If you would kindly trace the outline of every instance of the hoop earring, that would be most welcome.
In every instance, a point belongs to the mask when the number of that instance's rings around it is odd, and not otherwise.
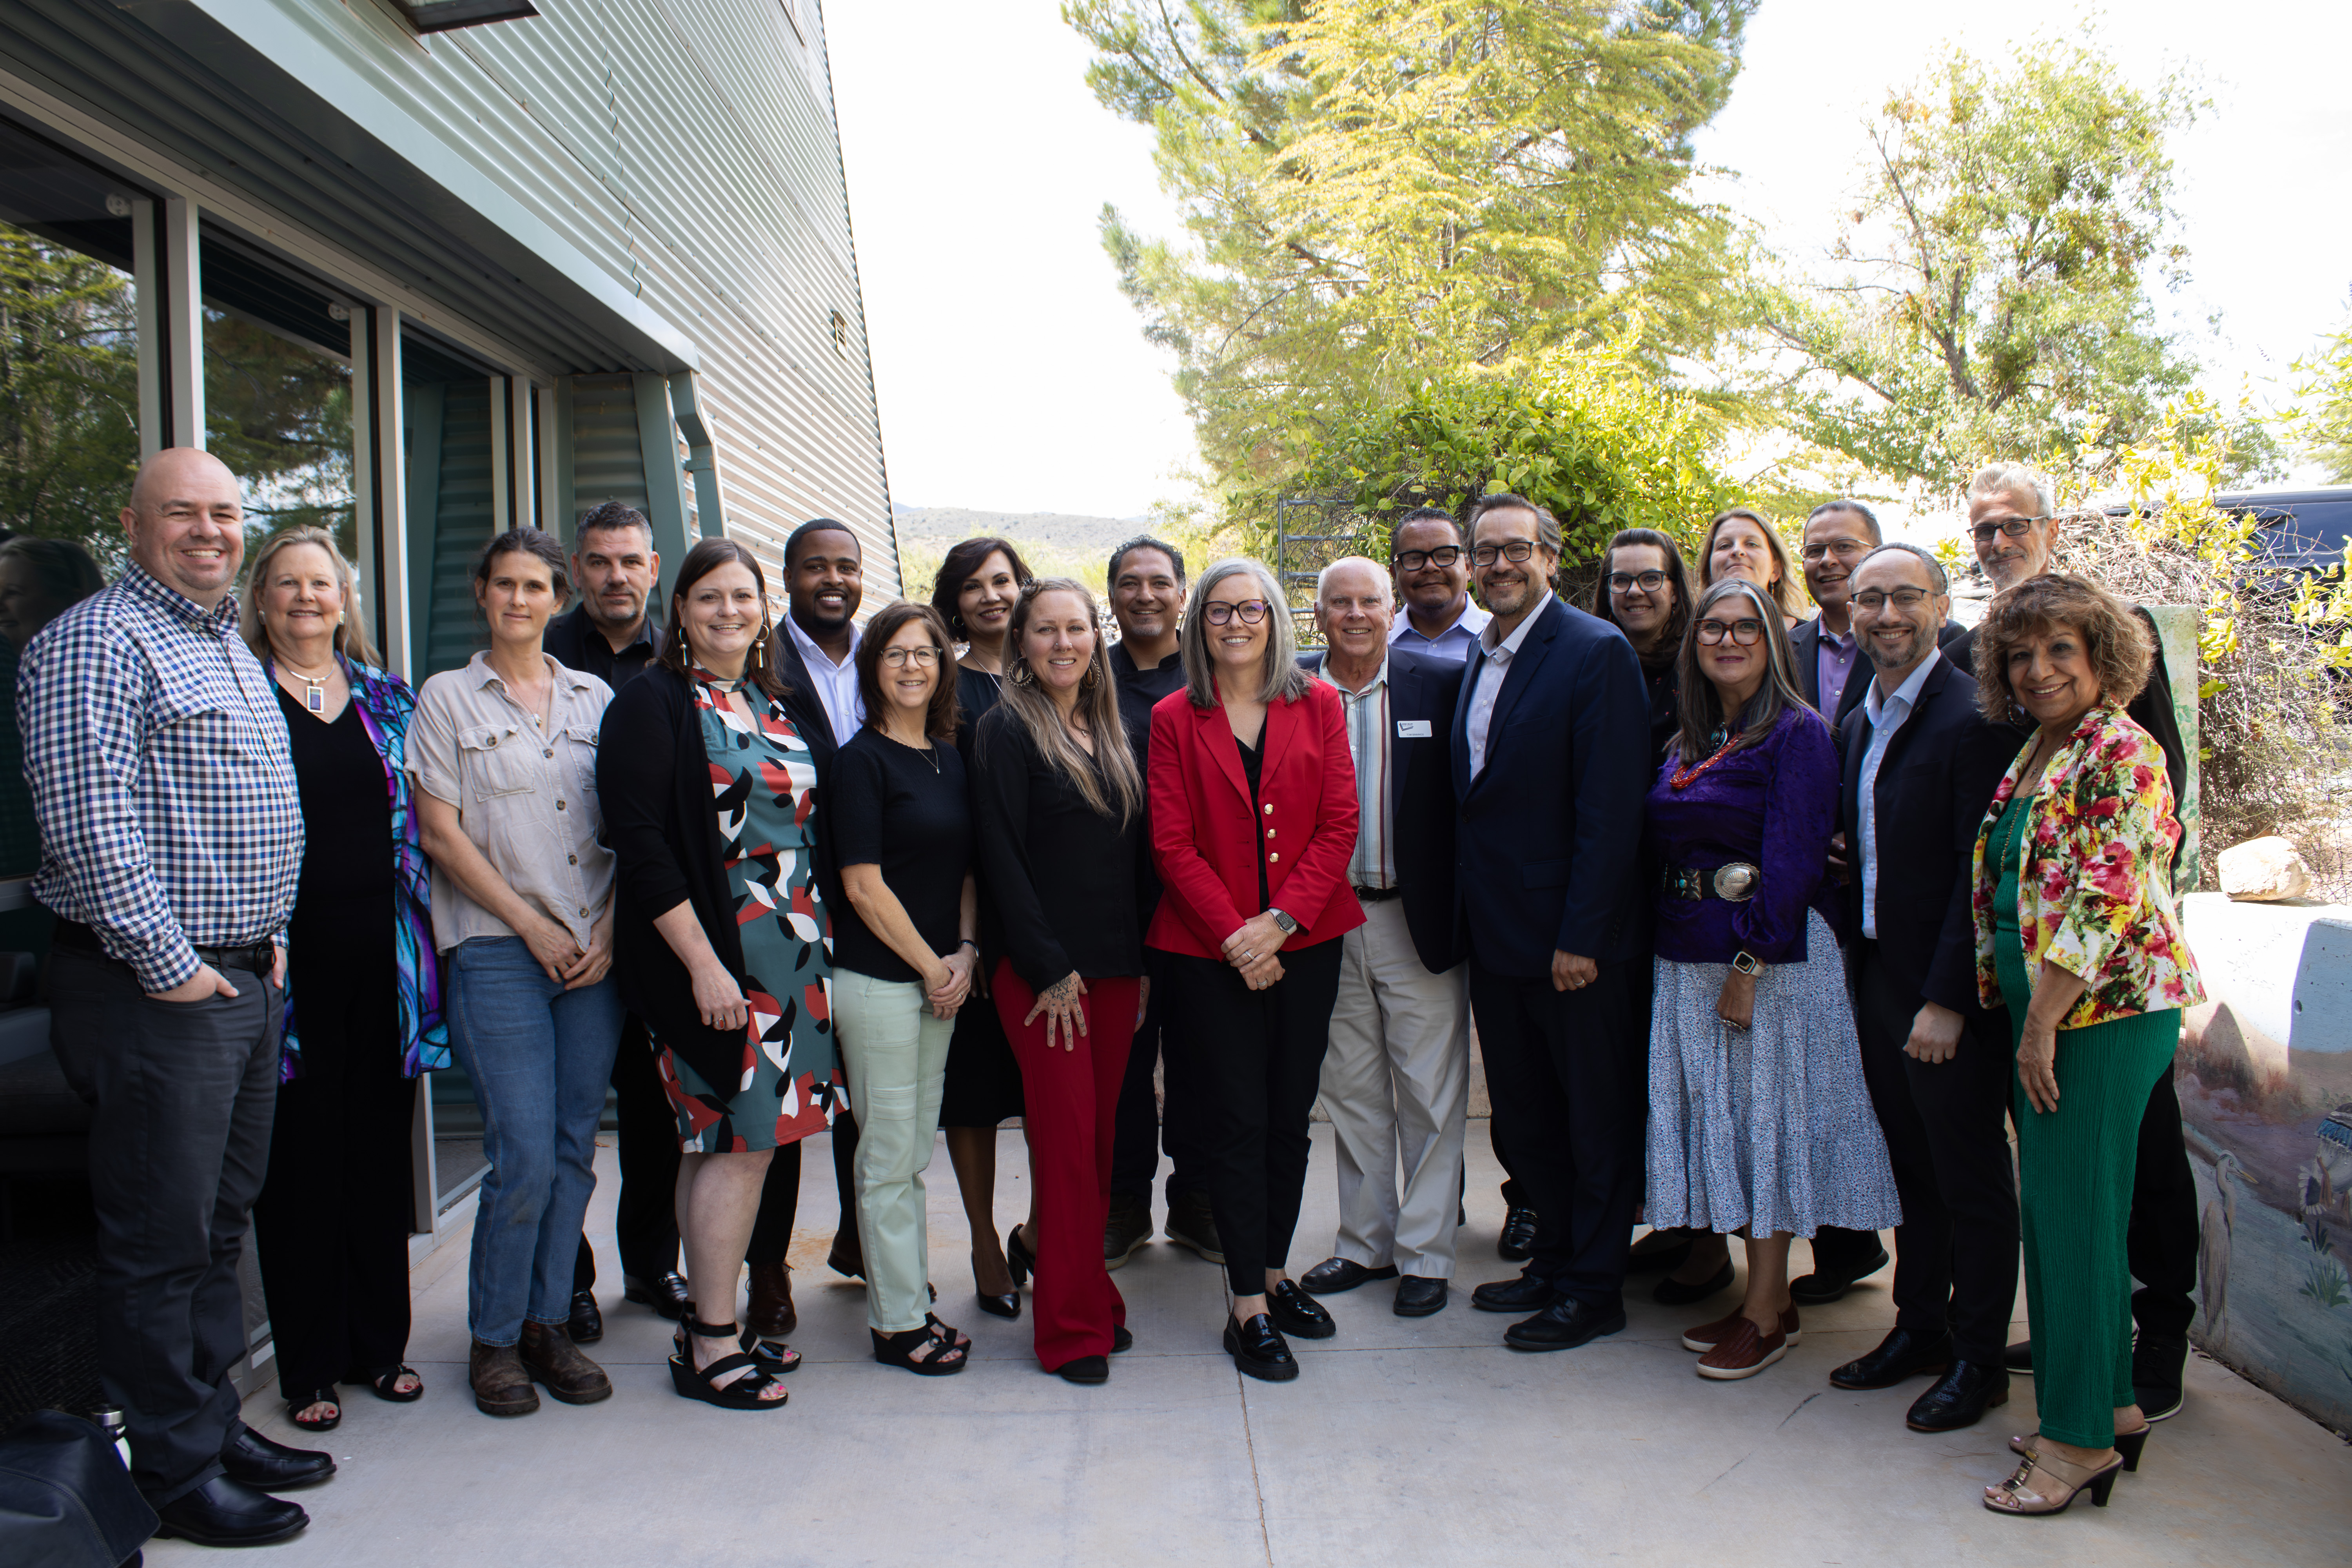
[[[1098,674],[1096,665],[1090,662],[1081,679],[1080,686],[1081,690],[1092,690],[1098,683]]]
[[[1011,684],[1025,686],[1031,683],[1031,675],[1024,658],[1014,661],[1011,669],[1004,679]]]

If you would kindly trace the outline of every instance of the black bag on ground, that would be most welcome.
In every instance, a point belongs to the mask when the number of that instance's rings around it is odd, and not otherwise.
[[[158,1517],[140,1493],[103,1430],[85,1419],[57,1411],[43,1411],[18,1425],[0,1443],[0,1561],[12,1568],[112,1568],[139,1560],[142,1546],[158,1528]]]

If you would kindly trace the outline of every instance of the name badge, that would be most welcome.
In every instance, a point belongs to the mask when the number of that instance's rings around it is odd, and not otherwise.
[[[1425,720],[1399,720],[1396,725],[1397,739],[1415,738],[1433,738],[1432,722]]]

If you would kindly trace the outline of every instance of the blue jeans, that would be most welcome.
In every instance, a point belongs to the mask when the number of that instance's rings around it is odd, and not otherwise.
[[[450,1044],[456,1058],[468,1075],[484,1123],[484,1152],[490,1167],[479,1189],[469,1272],[469,1325],[474,1340],[497,1347],[517,1343],[524,1318],[550,1326],[568,1321],[578,1245],[594,1181],[594,1142],[625,1012],[613,978],[571,992],[550,979],[519,937],[469,939],[445,955]]]

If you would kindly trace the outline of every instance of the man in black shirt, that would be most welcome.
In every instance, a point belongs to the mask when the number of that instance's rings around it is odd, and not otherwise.
[[[1163,1140],[1172,1166],[1167,1187],[1167,1237],[1216,1264],[1224,1261],[1196,1152],[1182,1121],[1171,1116],[1164,1129],[1155,1102],[1154,1070],[1168,1042],[1164,1026],[1166,985],[1155,971],[1143,1020],[1133,1039],[1116,1115],[1110,1204],[1104,1240],[1106,1266],[1116,1269],[1151,1236],[1151,1189]],[[1185,684],[1177,638],[1186,581],[1182,557],[1175,546],[1140,535],[1113,551],[1107,574],[1113,614],[1122,635],[1108,655],[1124,726],[1134,749],[1139,770],[1148,777],[1150,711],[1153,705]],[[1142,890],[1146,925],[1160,893],[1156,880]],[[1147,947],[1147,965],[1159,956]]]
[[[588,511],[578,524],[571,563],[573,581],[582,595],[577,605],[549,622],[543,643],[544,650],[566,667],[596,676],[614,689],[654,660],[664,627],[649,603],[658,579],[660,563],[646,517],[621,502],[607,502]]]

